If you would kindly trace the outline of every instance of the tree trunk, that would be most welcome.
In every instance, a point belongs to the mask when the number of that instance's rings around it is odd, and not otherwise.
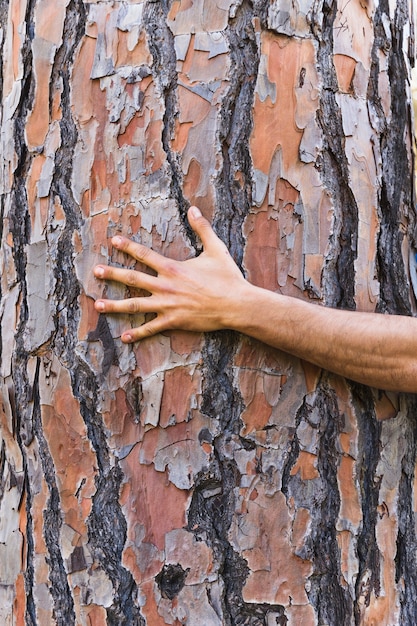
[[[121,344],[120,331],[143,321],[141,316],[98,316],[92,304],[98,296],[123,297],[121,286],[99,284],[91,274],[96,262],[125,264],[131,261],[111,249],[110,237],[119,232],[179,260],[199,253],[201,247],[186,221],[186,207],[196,203],[211,221],[249,280],[263,287],[325,306],[411,315],[417,308],[411,282],[416,248],[409,62],[413,54],[409,5],[405,2],[279,2],[275,0],[202,0],[86,3],[76,0],[3,0],[0,5],[2,63],[1,303],[0,622],[8,626],[218,625],[416,625],[417,601],[415,510],[416,404],[414,396],[385,393],[353,383],[230,331],[209,334],[165,333],[131,346]]]

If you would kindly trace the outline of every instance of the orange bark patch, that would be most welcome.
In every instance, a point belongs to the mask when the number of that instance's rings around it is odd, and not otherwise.
[[[357,528],[362,519],[362,513],[357,489],[355,483],[354,471],[355,463],[351,457],[347,456],[341,456],[340,463],[337,473],[341,499],[339,516],[343,519],[348,521],[353,526]]]
[[[200,352],[202,345],[202,335],[198,333],[194,333],[185,331],[177,331],[170,334],[171,343],[171,347],[174,352],[180,355],[186,355],[190,354],[194,352]]]
[[[36,87],[33,107],[27,119],[25,130],[27,144],[30,150],[43,146],[49,126],[49,116],[44,113],[49,111],[49,88],[51,71],[52,67],[48,56],[45,58],[40,58],[38,54],[34,59],[34,69],[36,77]]]
[[[307,598],[305,590],[306,581],[311,572],[311,563],[295,556],[289,538],[291,534],[291,520],[284,495],[278,491],[271,497],[260,491],[258,498],[254,502],[248,501],[248,512],[245,522],[245,536],[241,538],[242,555],[247,559],[250,572],[243,590],[243,597],[246,602],[257,603],[275,603],[287,606],[291,597],[290,604],[307,604]]]
[[[262,211],[254,215],[249,215],[245,223],[245,233],[247,237],[247,244],[245,252],[245,265],[248,270],[248,277],[250,281],[260,287],[273,291],[277,291],[278,283],[277,251],[279,231],[279,227],[277,221],[270,218],[267,212]]]
[[[245,222],[244,231],[247,238],[244,263],[248,271],[248,277],[251,282],[273,291],[280,289],[285,293],[290,290],[295,278],[300,287],[303,283],[304,271],[304,257],[302,253],[303,225],[295,209],[300,193],[287,181],[280,178],[273,182],[275,192],[272,199],[267,193],[261,208],[249,215]]]
[[[103,421],[112,434],[115,445],[123,446],[126,442],[138,441],[140,437],[140,426],[134,422],[134,417],[132,409],[127,399],[126,393],[124,389],[119,388],[115,392],[110,403],[110,409],[103,414]]]
[[[147,580],[140,584],[140,589],[141,595],[145,598],[145,602],[141,608],[141,612],[146,619],[146,623],[155,626],[165,626],[166,624],[165,620],[158,614],[158,605],[155,596],[155,582],[152,580]]]
[[[93,332],[97,325],[99,315],[94,306],[94,299],[87,297],[84,293],[80,293],[80,306],[81,316],[79,325],[78,330],[78,336],[80,340],[85,340],[87,337],[89,332]]]
[[[116,67],[127,66],[139,67],[142,65],[151,65],[151,56],[146,45],[145,33],[141,32],[139,40],[132,49],[130,41],[130,33],[118,31],[117,56]]]
[[[190,402],[196,393],[196,385],[197,379],[188,367],[176,367],[176,368],[166,371],[165,375],[163,392],[162,396],[160,414],[159,425],[163,427],[189,419],[191,410]]]
[[[139,462],[136,454],[130,454],[121,463],[126,479],[130,484],[129,499],[123,506],[128,523],[128,528],[133,530],[139,522],[144,531],[143,541],[154,546],[159,550],[163,550],[165,542],[165,535],[173,529],[182,528],[186,522],[186,505],[188,498],[188,491],[179,489],[170,483],[165,472],[159,472],[151,465],[145,465]],[[136,580],[141,578],[140,572],[133,570]],[[131,540],[136,544],[136,538],[132,535]],[[163,511],[160,507],[163,502]]]
[[[103,626],[107,619],[107,612],[105,608],[100,606],[94,605],[89,605],[86,611],[87,615],[87,622],[88,626]]]
[[[352,84],[357,61],[355,59],[344,54],[333,54],[333,60],[336,72],[339,90],[340,92],[345,93],[352,93],[353,89]]]
[[[301,451],[299,455],[295,464],[291,470],[291,475],[296,475],[299,471],[302,480],[310,480],[319,477],[319,473],[316,466],[317,462],[317,457],[313,454],[305,451]]]
[[[261,391],[256,393],[250,403],[243,412],[241,418],[245,425],[242,429],[242,435],[245,436],[254,431],[264,428],[268,423],[273,408],[266,402],[264,393]]]
[[[282,146],[282,154],[284,170],[288,169],[290,165],[298,162],[298,152],[302,134],[295,122],[296,101],[295,94],[295,88],[298,83],[301,70],[304,64],[314,63],[314,49],[310,41],[291,39],[285,36],[268,33],[262,33],[262,48],[268,59],[268,77],[271,82],[276,84],[277,93],[275,103],[268,97],[262,102],[257,95],[255,102],[254,111],[254,125],[251,140],[251,150],[255,167],[267,174],[274,154],[278,146]]]
[[[376,416],[378,420],[382,420],[394,418],[398,413],[398,409],[387,395],[385,392],[380,392],[378,397],[375,401],[375,406]]]
[[[13,609],[13,622],[14,626],[25,626],[26,595],[25,583],[23,574],[19,574],[15,582],[15,597]]]
[[[73,103],[74,113],[81,123],[89,121],[95,114],[99,114],[101,110],[106,110],[105,104],[101,98],[95,99],[99,95],[98,90],[102,96],[96,81],[90,79],[94,58],[96,46],[96,40],[90,37],[85,37],[82,41],[78,54],[75,60],[72,75],[72,83]]]

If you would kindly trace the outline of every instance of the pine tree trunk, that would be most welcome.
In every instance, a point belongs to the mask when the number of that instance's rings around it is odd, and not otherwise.
[[[97,315],[92,304],[98,296],[122,297],[125,291],[113,283],[104,287],[91,276],[95,263],[125,264],[131,262],[111,249],[110,238],[120,232],[178,260],[197,254],[201,248],[186,220],[187,206],[197,204],[213,224],[249,280],[266,288],[325,306],[410,315],[416,311],[410,276],[416,248],[409,62],[413,54],[410,9],[406,1],[294,3],[272,0],[203,0],[83,3],[79,0],[1,0],[0,11],[2,66],[1,296],[0,623],[9,626],[188,625],[416,625],[417,585],[415,516],[416,408],[415,396],[386,393],[355,384],[230,331],[201,335],[179,332],[159,335],[132,347],[121,344],[120,332],[144,319]]]

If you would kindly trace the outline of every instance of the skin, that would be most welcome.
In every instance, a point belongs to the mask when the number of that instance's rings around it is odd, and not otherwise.
[[[115,248],[128,254],[156,272],[156,277],[136,270],[99,265],[94,270],[95,276],[100,279],[116,281],[130,287],[147,291],[151,295],[118,300],[97,300],[94,307],[101,313],[156,313],[156,317],[140,326],[123,332],[121,339],[126,343],[132,343],[167,330],[181,330],[204,332],[226,329],[235,330],[350,379],[377,388],[394,391],[417,392],[417,318],[335,310],[271,292],[246,282],[222,241],[216,236],[209,223],[196,207],[190,207],[188,214],[189,223],[203,243],[203,254],[182,262],[169,259],[144,246],[122,237],[114,237],[111,242]]]

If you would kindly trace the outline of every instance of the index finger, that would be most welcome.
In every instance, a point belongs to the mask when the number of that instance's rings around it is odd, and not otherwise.
[[[119,236],[112,237],[112,244],[116,249],[126,253],[137,260],[159,273],[163,268],[166,262],[165,257],[157,253],[151,249],[143,245],[126,238]]]

